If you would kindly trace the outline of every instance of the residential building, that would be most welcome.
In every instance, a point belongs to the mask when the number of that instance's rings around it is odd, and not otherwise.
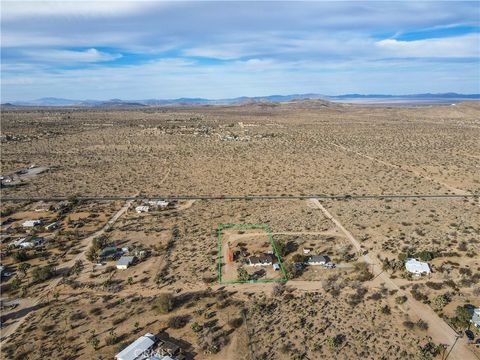
[[[327,256],[322,255],[318,256],[316,255],[312,255],[314,256],[309,256],[306,261],[306,264],[311,265],[325,265],[330,262],[330,258]]]
[[[136,340],[128,346],[115,356],[115,360],[141,360],[146,359],[150,356],[146,354],[151,352],[157,340],[153,334],[148,333]]]
[[[118,252],[116,247],[105,247],[101,252],[99,257],[102,259],[115,259],[117,256]]]
[[[478,328],[480,328],[480,308],[475,308],[472,317],[471,322]]]
[[[137,206],[135,209],[137,213],[149,212],[149,206]]]
[[[271,254],[261,254],[256,256],[252,256],[248,259],[250,267],[251,266],[268,266],[273,264],[274,260],[274,256]]]
[[[405,266],[407,271],[411,273],[419,275],[422,274],[430,274],[431,272],[430,268],[428,264],[428,263],[417,261],[418,260],[412,258],[408,258],[406,261]]]
[[[136,258],[133,256],[123,256],[117,261],[116,268],[119,269],[126,269],[135,262]]]

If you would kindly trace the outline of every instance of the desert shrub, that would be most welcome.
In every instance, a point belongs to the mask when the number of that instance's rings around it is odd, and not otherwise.
[[[192,330],[197,333],[198,332],[200,332],[203,328],[204,327],[200,325],[196,322],[194,322],[191,326]]]
[[[368,263],[363,262],[358,262],[354,264],[354,269],[357,275],[356,274],[356,279],[359,281],[368,281],[372,279],[374,275],[370,272]]]
[[[414,288],[410,291],[412,295],[417,301],[421,301],[425,302],[429,300],[428,299],[427,295],[426,295],[418,290],[419,289]]]
[[[330,349],[335,350],[335,351],[339,349],[345,340],[345,336],[341,335],[337,335],[335,336],[331,336],[327,338],[326,342]]]
[[[412,321],[407,320],[403,322],[403,324],[406,328],[411,330],[413,329],[415,325]]]
[[[42,282],[47,280],[55,276],[56,272],[55,268],[51,265],[47,265],[42,267],[40,266],[33,268],[32,273],[32,278],[33,282]]]
[[[240,327],[243,323],[243,320],[240,316],[239,318],[235,318],[231,319],[228,323],[230,327],[235,329]]]
[[[443,284],[441,283],[428,281],[424,284],[428,287],[436,290],[439,290],[443,288]]]
[[[157,297],[154,304],[154,308],[159,312],[162,313],[166,313],[170,312],[173,308],[174,304],[174,298],[172,294],[170,293],[162,293],[157,296]]]
[[[390,315],[391,314],[391,310],[389,306],[387,305],[386,305],[381,308],[381,312],[386,315]]]
[[[182,315],[180,316],[174,316],[170,317],[167,323],[168,327],[169,327],[173,329],[179,329],[184,327],[188,322],[190,320],[190,316],[186,315]]]
[[[450,299],[447,294],[443,294],[441,295],[435,296],[432,300],[432,305],[435,310],[442,310],[450,301]]]
[[[13,259],[17,262],[23,262],[29,259],[30,257],[26,250],[20,250],[18,251],[13,253],[12,255]]]
[[[272,294],[272,295],[276,297],[281,295],[284,291],[284,287],[283,283],[275,283],[273,287]]]
[[[445,349],[445,345],[439,344],[441,345],[437,345],[430,341],[428,343],[423,346],[419,346],[418,348],[417,357],[421,360],[429,360],[434,358],[438,356]]]
[[[406,302],[408,300],[407,296],[403,295],[401,296],[399,296],[395,298],[395,302],[398,304],[402,304]]]
[[[97,316],[101,315],[102,313],[102,309],[100,307],[96,307],[90,310],[90,314]]]
[[[106,337],[105,342],[107,346],[110,346],[115,344],[119,342],[120,340],[120,339],[112,329],[109,333],[109,336]]]
[[[419,319],[415,325],[420,329],[425,331],[428,330],[428,326],[429,327],[427,322],[426,322],[421,319]]]
[[[471,313],[468,309],[462,306],[457,306],[455,313],[456,316],[452,318],[452,322],[455,327],[459,328],[463,328],[468,327],[472,315]]]
[[[242,267],[239,267],[237,271],[237,274],[238,280],[243,281],[245,281],[249,280],[249,275],[247,271]]]
[[[304,256],[300,254],[297,253],[292,256],[292,261],[294,262],[303,263],[304,261]]]
[[[70,316],[70,321],[76,321],[84,319],[86,316],[86,314],[82,312],[78,312],[73,314]]]

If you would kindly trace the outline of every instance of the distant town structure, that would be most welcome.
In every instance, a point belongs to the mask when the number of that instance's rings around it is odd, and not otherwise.
[[[162,200],[152,200],[147,202],[151,206],[162,208],[162,209],[168,207],[170,203],[170,202]]]
[[[430,274],[431,270],[429,264],[424,262],[417,261],[417,260],[412,258],[408,258],[406,261],[405,266],[407,271],[411,273],[419,275],[422,274]]]

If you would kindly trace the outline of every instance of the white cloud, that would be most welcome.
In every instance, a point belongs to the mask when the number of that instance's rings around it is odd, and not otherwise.
[[[393,57],[434,57],[447,58],[470,57],[476,57],[480,56],[480,34],[471,34],[467,35],[445,38],[439,38],[409,41],[401,41],[393,39],[387,39],[376,42],[377,49],[384,51],[385,55]]]
[[[93,47],[84,51],[60,50],[45,50],[45,49],[34,51],[26,51],[23,53],[38,62],[61,63],[90,63],[115,60],[123,56],[120,54],[112,54],[99,51]]]
[[[13,0],[8,0],[1,3],[2,11],[2,18],[9,20],[14,19],[43,16],[93,17],[112,17],[132,14],[139,11],[146,10],[154,4],[154,2],[140,1],[118,1],[112,0],[90,1],[79,0],[75,1],[65,1],[61,0],[51,1],[29,0],[31,1]]]

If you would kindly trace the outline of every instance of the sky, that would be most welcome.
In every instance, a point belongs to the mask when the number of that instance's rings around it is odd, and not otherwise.
[[[52,97],[75,99],[170,99],[184,97],[198,97],[216,99],[237,97],[311,93],[333,95],[350,93],[373,94],[457,93],[480,93],[480,1],[307,1],[220,1],[169,2],[161,1],[5,1],[1,1],[1,102],[7,102]]]

